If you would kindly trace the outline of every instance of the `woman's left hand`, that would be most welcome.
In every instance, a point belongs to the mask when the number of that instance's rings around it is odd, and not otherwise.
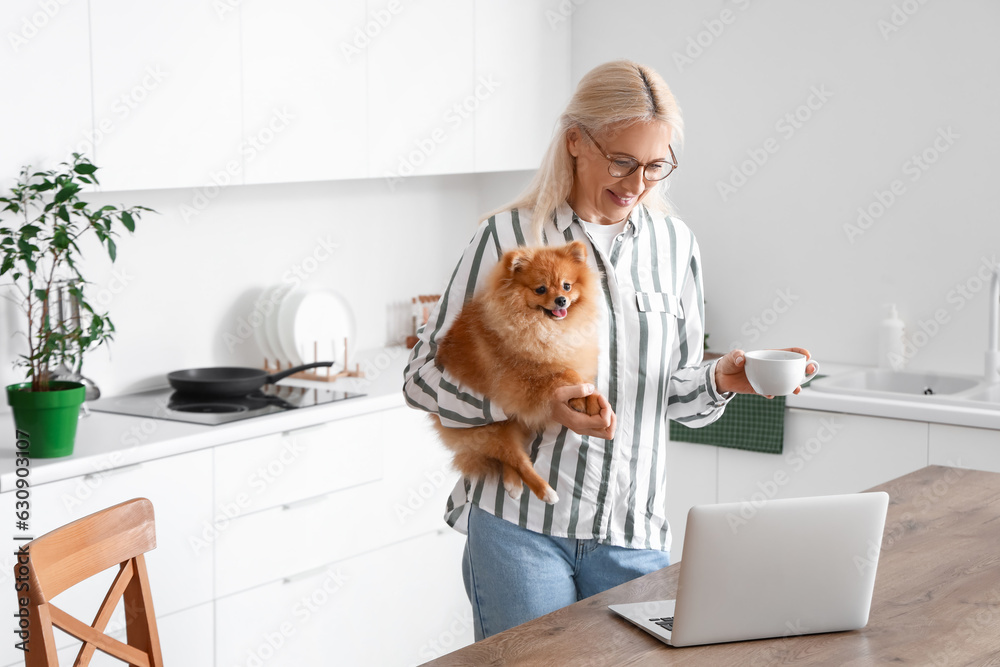
[[[731,351],[719,359],[715,372],[716,386],[720,392],[732,392],[746,394],[756,394],[746,377],[745,368],[745,355],[743,350],[737,349]],[[810,353],[804,348],[793,347],[783,349],[798,353],[810,358]],[[814,364],[807,364],[806,371],[807,376],[816,370]],[[801,386],[797,386],[793,393],[797,395],[801,390]],[[770,394],[767,398],[773,398]]]

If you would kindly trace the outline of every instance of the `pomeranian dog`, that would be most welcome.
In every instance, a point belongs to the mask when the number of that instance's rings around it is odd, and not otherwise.
[[[477,427],[453,428],[443,427],[435,414],[433,418],[444,444],[454,452],[454,466],[467,477],[476,478],[499,474],[510,497],[520,498],[524,483],[543,502],[557,503],[558,495],[534,469],[527,450],[532,438],[552,422],[550,401],[554,390],[561,386],[595,382],[598,358],[597,326],[599,313],[596,279],[588,265],[586,245],[578,240],[563,246],[524,247],[504,253],[481,291],[465,305],[437,348],[436,361],[462,384],[482,394],[501,407],[509,419]],[[592,415],[601,413],[597,394],[570,400],[572,409]]]

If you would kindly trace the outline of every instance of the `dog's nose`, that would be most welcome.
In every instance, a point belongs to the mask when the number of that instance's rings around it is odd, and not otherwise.
[[[555,305],[560,308],[564,308],[567,304],[567,300],[565,296],[560,296],[555,299]]]

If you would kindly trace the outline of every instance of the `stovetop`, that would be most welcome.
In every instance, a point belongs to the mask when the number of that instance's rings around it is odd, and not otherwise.
[[[235,398],[219,398],[182,394],[168,387],[154,390],[100,399],[86,404],[93,411],[148,417],[207,425],[217,425],[285,411],[327,404],[361,396],[365,394],[310,387],[277,384],[266,385],[260,390]]]

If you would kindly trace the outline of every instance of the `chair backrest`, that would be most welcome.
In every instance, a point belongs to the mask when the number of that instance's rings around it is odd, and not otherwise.
[[[156,547],[153,506],[147,498],[137,498],[87,516],[39,537],[26,545],[27,559],[15,565],[15,582],[26,569],[28,591],[18,592],[19,612],[27,611],[28,650],[24,654],[26,667],[58,667],[53,625],[83,642],[73,667],[84,667],[89,664],[95,650],[100,650],[137,667],[163,667],[149,583],[143,554]],[[51,602],[52,598],[74,585],[115,565],[119,565],[119,570],[92,623],[87,624],[71,616]],[[122,597],[125,605],[127,645],[103,633]]]

